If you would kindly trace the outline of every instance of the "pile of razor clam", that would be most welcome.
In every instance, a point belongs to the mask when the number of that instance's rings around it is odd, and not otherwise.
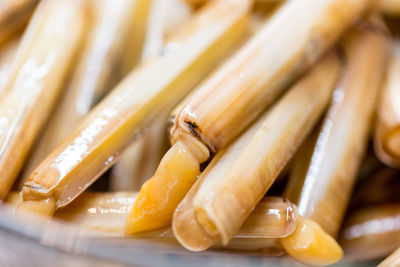
[[[337,262],[383,260],[380,266],[400,266],[400,213],[400,162],[400,19],[400,0],[58,0],[1,0],[0,5],[0,200],[18,215],[39,214],[47,221],[51,217],[79,225],[84,229],[109,232],[116,236],[137,237],[175,242],[192,251],[220,249],[270,256],[286,254],[303,263],[313,265],[329,265]]]

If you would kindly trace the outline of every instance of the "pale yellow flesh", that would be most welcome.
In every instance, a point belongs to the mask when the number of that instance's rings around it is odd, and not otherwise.
[[[216,242],[227,244],[266,192],[302,140],[318,119],[327,104],[339,73],[340,65],[338,60],[334,55],[330,55],[314,67],[308,74],[292,87],[284,97],[251,128],[225,151],[220,152],[203,173],[175,212],[173,223],[173,227],[175,234],[182,245],[192,250],[204,250]],[[192,228],[186,229],[189,224]]]
[[[35,8],[39,1],[37,0],[2,0],[0,7],[0,47],[11,38],[21,32],[28,22]]]
[[[317,141],[310,144],[312,153],[306,153],[303,158],[299,157],[300,162],[293,165],[298,166],[295,173],[291,172],[291,178],[301,182],[285,196],[298,205],[300,214],[315,221],[332,236],[336,236],[343,219],[357,174],[358,169],[368,144],[369,130],[371,126],[373,113],[384,74],[388,56],[388,42],[385,36],[376,29],[364,25],[363,30],[356,29],[349,34],[345,43],[346,55],[348,64],[342,79],[334,93],[332,104],[324,121]],[[308,164],[303,164],[307,155],[310,159]]]
[[[90,28],[86,43],[80,56],[79,62],[69,84],[61,98],[61,102],[57,106],[53,113],[47,126],[24,169],[20,183],[21,187],[32,172],[46,156],[70,134],[79,125],[90,110],[120,79],[130,71],[133,63],[138,61],[144,40],[144,34],[149,6],[151,1],[147,0],[97,0],[92,3],[95,7],[94,20]],[[126,53],[127,49],[132,52]]]
[[[360,209],[350,213],[349,217],[345,220],[339,240],[345,252],[347,258],[352,260],[363,261],[377,259],[387,256],[399,246],[400,240],[399,236],[400,230],[400,224],[399,220],[400,216],[400,205],[396,204],[386,204],[382,205],[377,205]]]
[[[92,110],[81,125],[40,164],[28,179],[23,188],[23,200],[38,200],[51,196],[55,198],[57,208],[65,206],[81,193],[115,162],[119,155],[129,144],[135,133],[139,133],[141,129],[162,111],[173,106],[228,52],[242,36],[246,27],[246,20],[249,8],[250,2],[246,1],[226,0],[219,0],[206,7],[178,30],[170,40],[171,46],[166,48],[163,55],[143,63],[131,73],[99,104]]]
[[[322,266],[325,266],[333,264],[339,261],[343,256],[343,252],[339,244],[316,223],[308,219],[299,219],[295,232],[291,235],[282,239],[281,238],[281,243],[286,252],[295,259],[306,264]]]
[[[400,248],[399,248],[394,252],[382,262],[377,266],[379,267],[396,267],[400,265]]]
[[[382,91],[382,95],[378,105],[378,119],[375,126],[375,137],[374,142],[375,150],[380,160],[386,164],[393,167],[400,167],[400,80],[399,76],[400,70],[400,43],[398,40],[394,40],[392,45],[393,51],[391,59],[389,63],[388,72]]]
[[[71,68],[74,61],[74,57],[85,33],[88,18],[86,5],[84,1],[65,2],[61,1],[54,3],[45,0],[36,11],[37,18],[44,21],[44,25],[35,25],[41,28],[28,30],[26,36],[36,31],[36,37],[29,47],[21,45],[14,60],[8,80],[5,86],[6,95],[0,101],[0,171],[1,175],[0,184],[0,199],[4,198],[8,192],[23,164],[29,150],[49,115],[62,88],[63,83]],[[49,8],[50,12],[45,11]],[[69,34],[65,35],[68,30]],[[25,55],[20,57],[17,55]]]
[[[171,222],[173,213],[176,207],[193,184],[197,176],[200,172],[198,161],[188,150],[183,143],[178,142],[169,150],[162,160],[153,178],[146,182],[143,186],[139,194],[138,198],[135,202],[127,219],[126,228],[126,234],[133,234],[139,232],[146,231],[168,226]],[[169,179],[163,179],[167,175]]]

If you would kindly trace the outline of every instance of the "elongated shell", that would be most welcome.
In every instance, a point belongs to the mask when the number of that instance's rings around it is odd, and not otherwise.
[[[44,0],[39,6],[16,54],[7,83],[5,86],[6,94],[0,101],[0,199],[5,197],[18,174],[28,152],[54,106],[63,84],[74,62],[74,57],[86,32],[88,20],[87,2],[82,0],[76,1],[62,1]],[[27,43],[28,39],[32,42]]]
[[[121,235],[123,234],[123,229],[129,210],[137,196],[137,192],[119,192],[115,193],[84,193],[75,201],[65,208],[58,211],[54,214],[54,217],[59,219],[78,224],[85,227],[97,230],[112,232]]]
[[[140,59],[143,43],[150,0],[96,0],[91,4],[95,7],[94,18],[88,34],[88,39],[85,43],[76,68],[68,85],[61,97],[61,101],[55,109],[26,166],[22,177],[21,186],[37,166],[81,123],[92,107],[100,101],[131,69],[134,64]]]
[[[292,190],[290,194],[285,194],[289,199],[298,205],[300,214],[317,222],[332,236],[336,236],[344,216],[356,177],[358,168],[363,157],[368,143],[368,136],[372,121],[372,117],[387,62],[389,45],[386,36],[376,29],[370,26],[366,26],[361,30],[354,30],[349,34],[345,45],[347,60],[347,68],[341,81],[334,93],[333,101],[326,117],[315,145],[311,144],[312,153],[299,153],[299,159],[298,168],[293,169],[297,172],[291,174],[291,179],[304,182],[296,185],[296,190]],[[309,165],[304,164],[304,158],[312,155]]]
[[[220,153],[205,170],[174,214],[173,227],[179,241],[186,247],[192,250],[203,250],[217,241],[227,244],[268,189],[290,158],[296,148],[318,120],[327,104],[339,73],[339,62],[335,56],[331,55],[318,63],[315,68],[290,89],[288,93],[267,113],[226,151]],[[184,229],[188,225],[195,227],[196,231]]]
[[[94,108],[79,127],[43,161],[28,179],[23,188],[23,194],[24,200],[32,200],[45,198],[51,195],[55,199],[57,208],[65,206],[82,192],[113,164],[138,131],[165,109],[173,106],[226,54],[242,36],[246,26],[246,19],[250,5],[250,1],[220,0],[209,5],[176,32],[170,41],[170,45],[166,48],[163,55],[143,63],[123,80],[101,103]]]
[[[173,143],[178,141],[183,132],[191,134],[199,139],[213,151],[217,151],[231,141],[253,121],[258,115],[280,95],[295,78],[318,59],[322,53],[334,43],[345,29],[349,26],[359,17],[372,1],[366,0],[351,1],[347,0],[319,0],[310,5],[309,0],[293,0],[287,2],[267,21],[254,37],[213,76],[199,88],[188,103],[180,110],[171,133]]]

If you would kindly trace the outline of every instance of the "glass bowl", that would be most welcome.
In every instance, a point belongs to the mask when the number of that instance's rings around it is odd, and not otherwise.
[[[139,238],[125,238],[112,236],[104,233],[92,232],[75,225],[56,220],[47,221],[42,218],[27,216],[16,216],[10,208],[3,205],[0,209],[0,266],[55,266],[59,267],[68,266],[125,266],[129,265],[136,266],[197,266],[201,267],[226,266],[306,266],[287,257],[274,257],[242,253],[212,250],[200,253],[189,252],[175,243],[164,243],[159,241]],[[376,266],[376,263],[370,263],[354,264],[348,263],[344,260],[334,266]]]

